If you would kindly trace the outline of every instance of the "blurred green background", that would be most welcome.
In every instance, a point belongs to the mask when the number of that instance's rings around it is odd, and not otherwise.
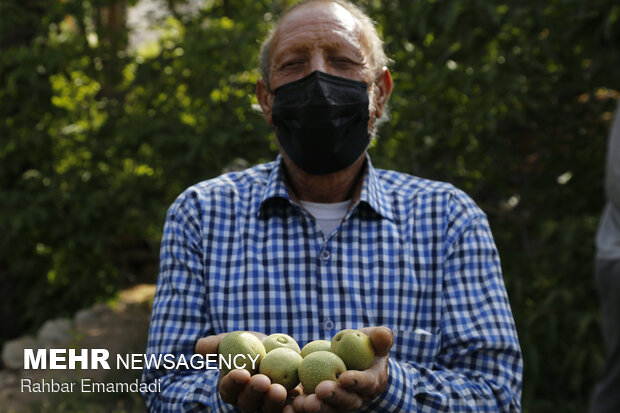
[[[148,29],[130,25],[129,12],[146,0],[1,0],[0,5],[0,277],[0,342],[33,331],[48,318],[72,314],[78,309],[112,297],[120,288],[156,280],[158,247],[167,206],[186,186],[217,175],[238,157],[252,164],[272,160],[276,154],[273,133],[253,106],[259,43],[290,0],[152,0],[155,13],[140,20]],[[620,6],[616,0],[547,0],[539,1],[457,0],[368,0],[356,2],[375,19],[384,38],[395,86],[391,99],[391,121],[380,129],[380,138],[370,152],[375,165],[454,183],[472,196],[488,214],[502,259],[504,275],[525,358],[523,404],[525,412],[584,412],[603,361],[598,305],[593,279],[594,236],[604,202],[603,181],[607,135],[620,88]]]

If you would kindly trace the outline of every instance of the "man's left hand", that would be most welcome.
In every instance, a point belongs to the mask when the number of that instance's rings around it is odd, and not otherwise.
[[[296,397],[292,405],[286,407],[283,413],[313,413],[317,412],[324,413],[332,413],[356,410],[385,391],[388,375],[388,364],[389,352],[393,344],[393,333],[388,327],[369,327],[361,329],[371,338],[375,351],[375,360],[369,369],[363,371],[351,370],[345,372],[340,375],[338,383],[331,381],[324,381],[319,384],[312,395],[301,395]]]

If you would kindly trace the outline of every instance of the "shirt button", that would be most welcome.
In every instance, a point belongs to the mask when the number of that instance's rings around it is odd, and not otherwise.
[[[326,261],[330,259],[331,255],[330,251],[326,249],[323,249],[320,253],[319,257],[321,261]]]
[[[332,330],[334,327],[334,323],[333,321],[328,319],[323,324],[324,329],[328,331]]]

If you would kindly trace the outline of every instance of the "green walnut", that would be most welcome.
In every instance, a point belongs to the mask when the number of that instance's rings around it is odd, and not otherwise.
[[[327,351],[316,351],[307,355],[300,364],[298,370],[299,378],[306,394],[313,394],[318,384],[323,381],[328,380],[337,382],[339,377],[346,369],[345,363],[334,353]]]
[[[300,350],[299,346],[295,340],[291,336],[281,333],[274,333],[264,338],[262,342],[264,346],[267,353],[277,348],[289,348],[295,351],[299,354]]]
[[[279,383],[289,391],[296,387],[299,383],[298,369],[303,359],[297,351],[286,347],[281,347],[270,350],[260,363],[259,371],[270,379],[272,383]]]
[[[218,353],[223,356],[225,360],[230,361],[231,368],[229,369],[227,365],[223,365],[222,372],[227,373],[232,369],[239,367],[246,369],[252,376],[258,372],[261,361],[266,356],[266,351],[260,339],[250,332],[242,331],[234,331],[226,335],[219,344]]]
[[[331,341],[331,351],[342,359],[349,370],[364,370],[369,368],[373,363],[375,355],[375,351],[369,336],[360,330],[346,329],[336,334]]]
[[[315,340],[306,344],[301,351],[301,356],[304,358],[309,354],[316,351],[331,351],[331,342],[327,340]]]

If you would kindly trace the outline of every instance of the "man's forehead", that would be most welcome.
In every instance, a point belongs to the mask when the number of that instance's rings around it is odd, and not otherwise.
[[[314,20],[315,22],[337,21],[345,28],[353,32],[357,30],[357,22],[355,18],[349,11],[339,4],[327,0],[325,1],[317,1],[304,4],[293,10],[280,22],[280,27],[284,27],[285,24],[292,24],[299,19],[303,19]]]
[[[339,27],[343,32],[347,32],[351,35],[358,36],[359,32],[358,22],[352,14],[339,4],[327,1],[318,1],[305,4],[293,10],[281,20],[276,31],[274,38],[281,36],[286,37],[288,32],[299,30],[304,30],[305,27],[311,27],[315,25],[332,24]]]

